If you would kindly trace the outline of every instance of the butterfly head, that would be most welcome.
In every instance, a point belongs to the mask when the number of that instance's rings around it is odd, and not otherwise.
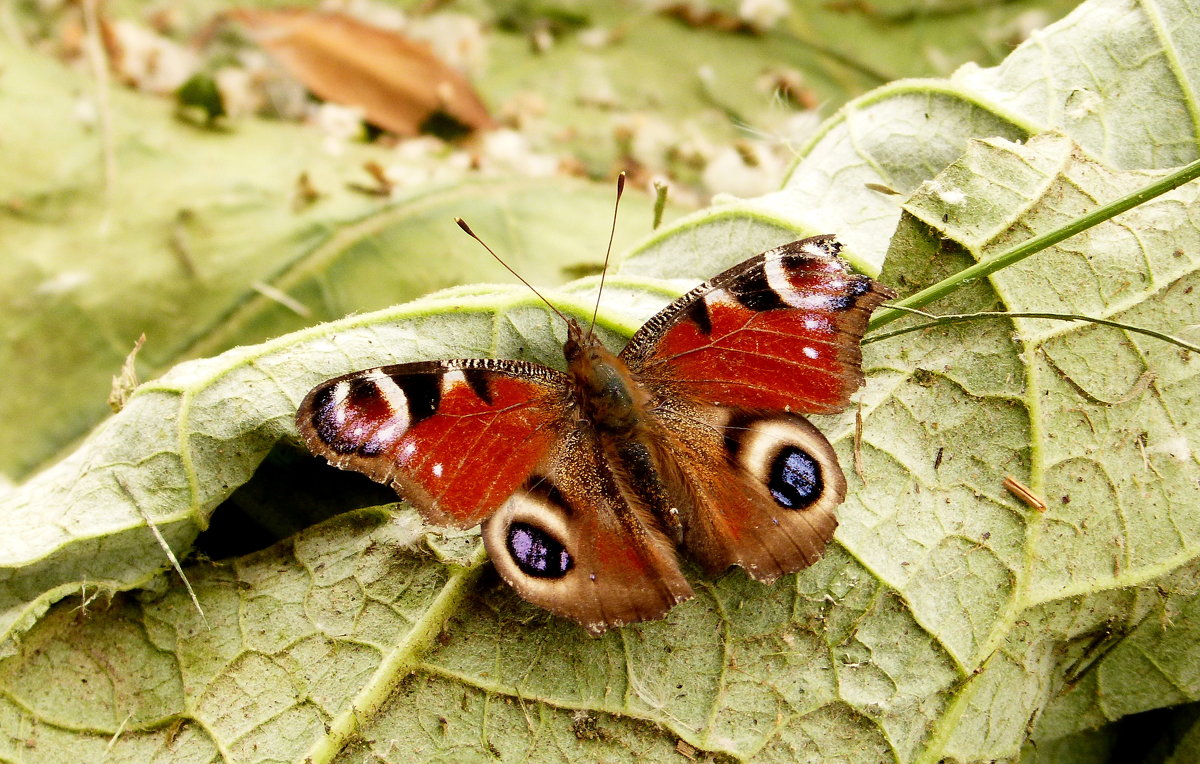
[[[566,318],[567,328],[567,338],[562,348],[569,368],[584,361],[582,359],[595,357],[596,352],[595,348],[601,345],[591,328],[585,329],[573,318]]]

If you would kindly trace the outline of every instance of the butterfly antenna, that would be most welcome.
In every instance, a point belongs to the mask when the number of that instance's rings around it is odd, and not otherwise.
[[[565,322],[569,324],[570,320],[547,299],[531,284],[494,252],[468,225],[462,218],[453,218],[457,225],[466,233],[480,244],[490,255],[523,284],[528,288]]]
[[[617,218],[617,213],[624,190],[626,175],[622,170],[617,177],[617,190],[611,229],[602,270],[600,283],[592,318],[588,331],[589,336],[593,334],[598,314],[599,305],[605,282],[614,238]]]

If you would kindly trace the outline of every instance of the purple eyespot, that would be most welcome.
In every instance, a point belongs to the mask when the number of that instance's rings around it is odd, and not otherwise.
[[[529,576],[540,578],[561,578],[573,567],[573,560],[563,544],[551,535],[538,527],[522,522],[514,522],[509,526],[506,539],[508,552],[521,570]]]

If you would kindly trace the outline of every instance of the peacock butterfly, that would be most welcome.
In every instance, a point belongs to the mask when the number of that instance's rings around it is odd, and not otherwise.
[[[816,236],[778,247],[736,265],[677,299],[643,325],[618,355],[608,351],[591,331],[568,319],[564,372],[525,361],[481,359],[418,362],[370,369],[326,381],[309,392],[297,412],[297,425],[308,447],[339,468],[355,470],[393,487],[432,523],[468,528],[482,522],[484,544],[498,572],[522,597],[599,634],[613,627],[659,617],[694,594],[676,558],[680,551],[712,574],[737,564],[762,583],[805,568],[819,558],[838,524],[833,511],[845,498],[846,480],[828,440],[801,415],[842,411],[862,381],[860,342],[870,313],[894,292],[848,269],[832,236]]]

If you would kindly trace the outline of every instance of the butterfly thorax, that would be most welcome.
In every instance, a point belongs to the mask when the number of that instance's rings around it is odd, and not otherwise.
[[[599,430],[614,433],[630,433],[640,428],[645,422],[645,413],[651,397],[634,379],[623,360],[606,349],[592,332],[586,333],[573,321],[569,324],[568,339],[564,345],[564,353],[576,400],[585,418]]]

